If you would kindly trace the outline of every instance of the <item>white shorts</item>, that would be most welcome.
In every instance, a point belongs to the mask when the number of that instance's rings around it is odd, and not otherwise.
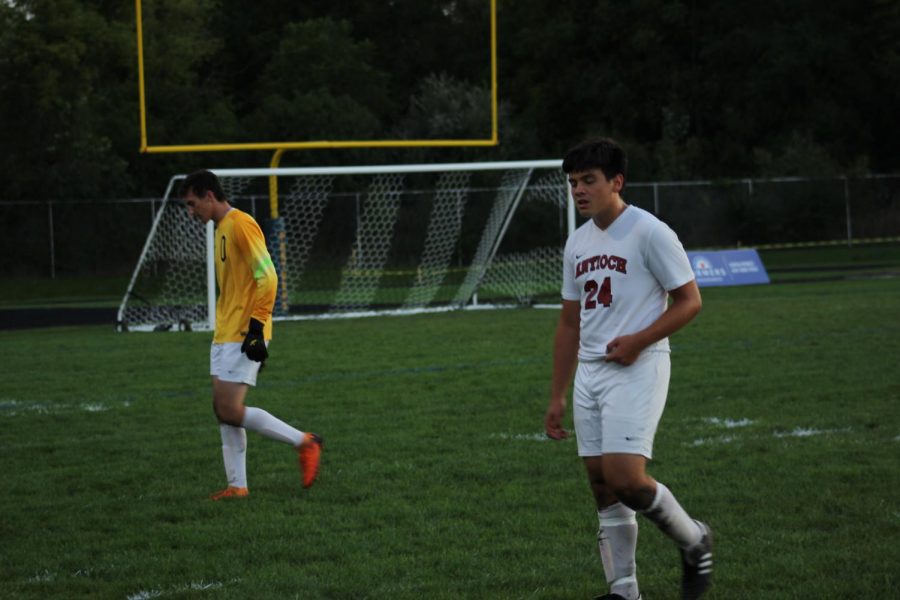
[[[642,352],[632,365],[624,366],[617,363],[600,361],[580,362],[576,372],[573,399],[573,415],[579,456],[597,456],[609,453],[636,454],[651,458],[655,433],[665,405],[670,375],[670,356],[668,352],[652,352]]]
[[[212,343],[210,354],[210,374],[222,381],[241,383],[255,386],[261,363],[250,360],[241,350],[242,342],[229,342],[220,344]],[[267,347],[270,342],[266,342]]]

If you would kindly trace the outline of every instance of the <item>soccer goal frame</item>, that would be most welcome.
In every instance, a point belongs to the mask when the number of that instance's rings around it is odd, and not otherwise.
[[[564,241],[575,228],[575,211],[560,160],[521,161],[331,167],[300,167],[211,169],[219,176],[231,205],[254,214],[265,232],[269,249],[279,274],[279,292],[274,313],[276,319],[332,318],[381,314],[411,314],[476,307],[529,305],[558,299]],[[118,311],[117,321],[121,330],[202,330],[214,328],[216,293],[213,225],[190,220],[177,194],[178,184],[187,176],[182,174],[171,177]],[[283,189],[280,198],[269,197],[266,190]],[[312,283],[314,272],[329,283]]]

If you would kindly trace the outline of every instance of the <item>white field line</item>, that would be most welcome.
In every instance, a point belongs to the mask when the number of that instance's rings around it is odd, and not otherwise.
[[[274,317],[274,321],[296,321],[319,320],[350,319],[391,316],[403,316],[449,312],[459,310],[457,306],[438,306],[420,308],[368,310],[302,315],[291,315]],[[500,310],[518,308],[517,304],[503,304],[486,303],[482,304],[466,305],[461,309],[467,311]],[[129,325],[129,332],[156,332],[156,325]],[[191,323],[191,332],[210,332],[208,323]],[[180,328],[172,325],[162,331],[180,333]],[[560,308],[560,305],[534,305],[538,308]]]
[[[695,447],[699,446],[721,444],[727,444],[739,441],[739,438],[729,435],[721,436],[717,438],[700,438],[696,439],[688,445]]]
[[[730,419],[721,419],[717,417],[712,417],[703,419],[704,422],[729,428],[735,428],[748,426],[753,424],[754,421],[747,419],[734,420]]]
[[[209,582],[202,580],[181,585],[173,586],[163,589],[159,589],[141,590],[126,596],[126,600],[148,600],[165,596],[178,595],[191,591],[212,591],[221,589],[225,586],[225,582],[211,581]],[[33,583],[49,583],[57,580],[57,573],[46,569],[41,572],[36,573],[26,581]],[[92,574],[92,569],[82,570],[80,569],[71,575],[78,577],[90,577]],[[233,579],[231,583],[238,581]]]
[[[773,437],[780,439],[795,437],[808,437],[853,432],[852,428],[824,429],[797,427],[790,431],[772,433]],[[722,435],[717,437],[710,437],[698,438],[684,445],[693,446],[702,446],[720,444],[738,443],[743,439],[739,436],[731,435]],[[753,425],[754,421],[747,419],[734,420],[711,417],[702,420],[707,423],[728,429],[733,429]]]
[[[503,433],[492,434],[490,437],[495,439],[510,440],[519,440],[530,441],[545,442],[550,440],[543,431],[538,433],[519,434]]]
[[[126,596],[126,600],[148,600],[161,597],[168,595],[175,595],[190,591],[208,591],[221,589],[225,584],[222,582],[206,582],[202,581],[177,586],[173,586],[166,589],[162,589],[142,590]]]
[[[514,440],[544,442],[551,440],[542,432],[535,433],[499,433],[491,434],[490,438],[506,440]],[[754,424],[754,420],[746,419],[735,420],[731,419],[723,419],[716,417],[702,419],[705,422],[730,429],[734,428],[745,427]],[[713,442],[724,443],[729,443],[737,439],[729,435],[715,440],[697,440],[692,445],[700,445]],[[570,432],[570,440],[575,438],[574,432]]]
[[[47,569],[42,570],[26,580],[30,583],[47,583],[56,581],[58,575],[56,572],[52,572]],[[85,569],[79,569],[72,573],[72,577],[92,577],[95,571],[91,568],[87,568]]]
[[[832,429],[821,430],[814,428],[802,428],[798,427],[790,432],[778,432],[773,435],[778,438],[791,437],[807,437],[835,433],[848,433],[852,432],[852,428]]]
[[[24,414],[54,414],[79,411],[94,413],[107,411],[119,407],[130,407],[131,401],[125,401],[112,403],[98,402],[84,402],[75,404],[61,403],[55,403],[51,404],[36,402],[22,401],[10,398],[0,398],[0,417],[7,416],[16,416]]]

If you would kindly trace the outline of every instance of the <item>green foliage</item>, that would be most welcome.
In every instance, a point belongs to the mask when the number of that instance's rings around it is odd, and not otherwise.
[[[349,23],[325,18],[287,24],[280,40],[259,81],[257,105],[250,118],[251,126],[263,139],[329,139],[352,138],[355,134],[360,139],[377,138],[381,129],[379,115],[390,113],[390,101],[386,93],[387,76],[371,66],[372,44],[367,42],[355,42]]]
[[[496,148],[331,151],[291,154],[294,163],[319,164],[420,160],[527,159],[557,156],[586,136],[611,135],[629,146],[633,180],[799,175],[896,171],[900,156],[893,134],[900,126],[893,101],[900,93],[900,13],[892,0],[832,0],[825,5],[807,0],[773,3],[646,0],[575,2],[562,11],[550,0],[498,2],[500,146]],[[148,130],[152,144],[329,139],[392,139],[396,136],[486,137],[490,91],[488,1],[422,2],[415,0],[282,3],[275,0],[143,0]],[[133,5],[96,0],[12,0],[0,3],[0,193],[0,199],[84,198],[155,194],[173,172],[190,170],[201,164],[228,166],[266,165],[270,156],[251,152],[149,156],[139,154],[138,98]]]
[[[0,333],[0,362],[9,374],[0,392],[0,440],[5,466],[4,491],[0,498],[0,598],[220,597],[225,598],[588,598],[603,591],[603,575],[595,549],[596,514],[574,442],[550,443],[541,434],[549,383],[556,311],[531,309],[277,324],[269,362],[248,402],[326,438],[321,475],[313,489],[302,490],[292,449],[249,432],[248,471],[252,495],[245,501],[212,503],[205,496],[223,484],[219,434],[209,406],[208,334],[115,334],[109,327],[65,328]],[[703,310],[695,322],[672,338],[673,380],[656,442],[651,473],[672,488],[689,512],[709,521],[717,532],[717,567],[711,599],[890,597],[899,586],[896,455],[900,426],[896,369],[900,279],[705,289]],[[677,553],[667,538],[641,519],[638,568],[645,597],[676,598],[679,574]],[[853,577],[846,577],[847,557],[853,557]]]
[[[468,85],[442,73],[429,75],[422,83],[416,94],[411,98],[409,114],[399,127],[410,139],[447,138],[458,135],[469,138],[484,138],[491,129],[490,112],[484,109],[490,105],[490,93],[488,89]]]
[[[130,49],[121,45],[118,25],[108,23],[95,8],[73,0],[31,2],[24,5],[0,3],[0,141],[0,169],[4,174],[0,188],[0,197],[39,198],[69,196],[99,196],[124,193],[128,189],[122,180],[127,162],[116,152],[103,120],[118,116],[104,112],[106,95],[121,90],[120,84],[103,91],[108,75],[121,73],[121,57],[129,55]]]

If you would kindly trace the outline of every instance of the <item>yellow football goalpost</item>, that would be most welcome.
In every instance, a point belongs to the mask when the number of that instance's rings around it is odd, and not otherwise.
[[[491,131],[488,138],[462,139],[375,140],[276,141],[268,142],[151,145],[148,137],[143,39],[142,0],[135,0],[140,120],[140,152],[145,153],[162,153],[261,150],[275,150],[270,162],[270,168],[277,168],[284,153],[288,150],[316,149],[365,148],[442,147],[472,147],[495,146],[499,143],[498,120],[497,47],[497,33],[496,0],[489,0],[490,12],[490,27]],[[270,202],[271,218],[278,218],[278,199],[277,176],[270,177]]]
[[[496,0],[489,0],[490,24],[490,95],[491,129],[489,137],[467,139],[361,140],[270,141],[243,143],[207,143],[154,145],[150,143],[148,129],[145,70],[144,65],[144,39],[142,9],[142,0],[135,0],[140,123],[140,152],[145,153],[161,153],[270,150],[274,151],[270,161],[270,169],[277,169],[285,152],[289,150],[369,148],[454,147],[480,147],[495,146],[499,143],[498,120],[497,33],[497,13]],[[268,177],[270,216],[273,220],[279,219],[278,174],[273,174]],[[284,230],[277,231],[280,264],[285,264],[286,243]],[[283,274],[280,278],[281,301],[287,305],[287,283]],[[211,237],[209,230],[206,236]]]
[[[329,140],[307,141],[277,141],[246,143],[230,143],[151,145],[148,139],[144,63],[142,9],[142,0],[135,0],[140,117],[140,151],[144,153],[162,153],[261,150],[271,150],[280,151],[304,149],[373,148],[432,147],[464,147],[495,146],[498,142],[497,37],[496,0],[489,0],[490,8],[490,66],[491,88],[491,129],[490,136],[486,138],[464,139],[375,140]],[[273,167],[277,167],[279,156],[273,158]]]

